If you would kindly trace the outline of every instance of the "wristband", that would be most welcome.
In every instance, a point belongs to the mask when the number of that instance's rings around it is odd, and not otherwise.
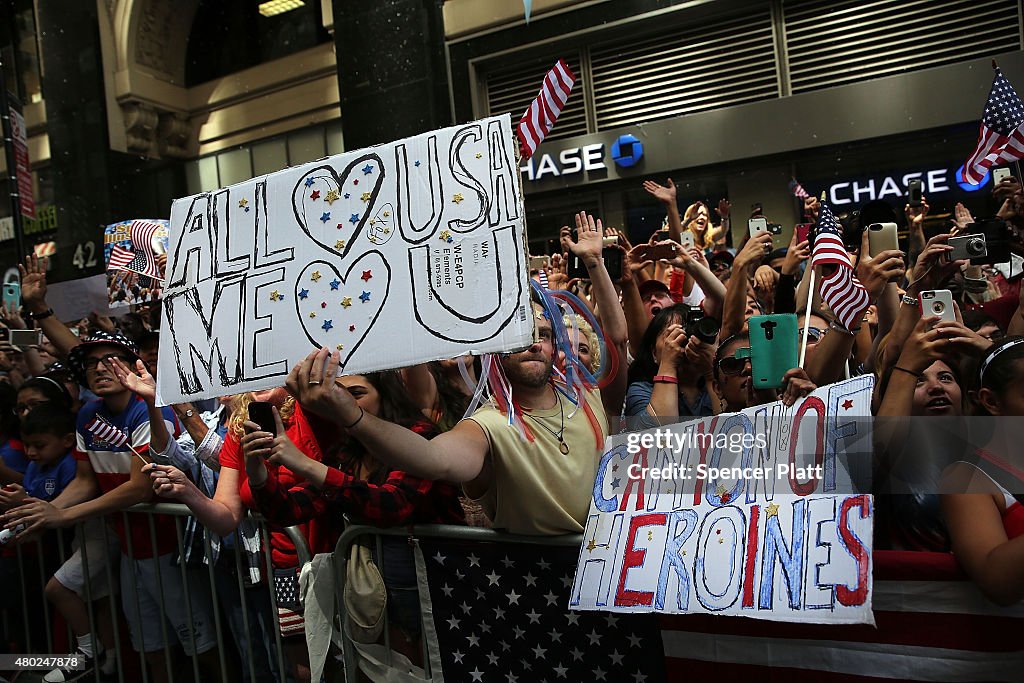
[[[678,378],[667,375],[657,375],[653,377],[653,382],[657,383],[678,384]]]
[[[355,427],[364,417],[365,413],[360,405],[360,415],[352,424],[348,425],[343,425],[343,429],[349,430]]]
[[[48,308],[46,311],[39,313],[30,313],[25,316],[34,321],[38,321],[53,316],[54,312],[52,308]]]
[[[899,366],[893,366],[893,371],[900,371],[913,376],[917,379],[920,379],[922,376],[922,374]]]
[[[915,307],[919,305],[919,299],[908,295],[904,294],[902,298],[902,303],[906,305]]]

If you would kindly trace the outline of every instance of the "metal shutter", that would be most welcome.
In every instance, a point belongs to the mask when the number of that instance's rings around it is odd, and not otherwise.
[[[788,54],[791,91],[797,93],[978,58],[1020,48],[1020,10],[1018,0],[892,0],[829,2],[784,2],[785,39]]]
[[[591,48],[591,64],[597,124],[599,130],[672,117],[686,113],[725,107],[745,102],[779,97],[774,43],[770,10],[767,6],[755,14],[721,23],[706,24],[646,38],[627,45],[618,43]]]
[[[558,60],[559,56],[553,56],[541,62],[532,62],[526,65],[521,64],[515,68],[488,72],[485,77],[487,92],[488,116],[511,112],[515,124],[539,92],[546,74]],[[560,55],[576,75],[577,79],[566,105],[551,132],[544,140],[550,140],[587,134],[584,96],[585,80],[581,72],[579,52]]]

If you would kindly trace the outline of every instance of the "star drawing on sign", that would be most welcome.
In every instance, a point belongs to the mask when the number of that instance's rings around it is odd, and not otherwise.
[[[343,344],[338,344],[336,347],[336,348],[339,352],[344,350],[344,348]]]
[[[348,193],[346,193],[343,195],[345,199],[349,199],[351,195]]]
[[[336,290],[340,287],[341,281],[336,278],[330,282],[330,286],[331,290]]]
[[[611,481],[611,486],[613,489],[617,489],[620,485],[621,481],[621,479],[617,477]]]
[[[314,311],[310,311],[309,316],[311,318],[316,318],[317,316],[315,312]]]
[[[330,205],[339,198],[338,192],[332,189],[325,195],[324,200]]]
[[[442,241],[447,241],[451,240],[451,234],[449,230],[444,230],[438,234],[438,238]]]
[[[320,191],[319,190],[315,190],[310,194],[310,199],[315,200],[319,199],[320,195]]]
[[[356,328],[357,327],[353,324],[349,326],[349,332],[354,332]]]
[[[346,244],[344,240],[337,240],[335,244],[335,250],[340,251],[344,249]]]
[[[321,215],[320,219],[323,223],[327,223],[331,219],[331,215],[330,212],[325,212]]]
[[[421,161],[420,160],[416,160],[414,163],[415,168],[416,167],[418,167],[421,165]]]
[[[309,292],[307,289],[301,289],[298,295],[300,299],[304,300],[308,298]]]
[[[345,308],[349,308],[352,304],[351,297],[347,296],[342,299],[341,305]]]
[[[276,301],[279,295],[279,294],[278,290],[273,290],[270,295],[270,300],[272,301]]]
[[[363,291],[360,295],[359,297],[363,304],[369,302],[371,294],[367,291]]]
[[[359,184],[359,180],[358,179],[354,179],[356,180],[353,180],[353,185],[357,185],[356,186]]]
[[[332,320],[325,320],[321,328],[325,331],[329,331],[333,326]]]
[[[322,302],[321,304],[321,308],[324,309],[327,307],[327,303],[326,302]]]
[[[452,200],[453,203],[460,204],[464,199],[463,195],[461,193],[457,193],[453,195]]]
[[[368,202],[370,199],[372,195],[370,192],[363,192],[361,195],[361,200],[364,202]]]
[[[311,278],[314,282],[318,282],[321,277],[320,271],[316,270],[311,274]]]
[[[349,221],[354,224],[358,223],[359,219],[360,219],[359,215],[354,213],[355,214],[351,214]]]
[[[766,519],[778,515],[779,506],[773,502],[767,506],[766,511]]]
[[[305,180],[305,185],[307,188],[311,187],[314,183],[314,179],[311,177],[307,177],[306,182]]]
[[[382,214],[384,218],[386,218],[390,217],[390,212],[386,211]]]
[[[845,401],[844,399],[842,406],[844,410],[848,410],[852,408],[853,407],[853,403],[852,399],[846,399]]]
[[[247,207],[248,201],[246,198],[241,198],[238,203],[238,207],[243,209]]]
[[[482,153],[479,153],[479,152],[475,154],[475,158],[479,159],[482,158]]]
[[[364,175],[368,175],[372,173],[373,171],[373,166],[369,164],[368,164],[362,168]]]
[[[362,272],[361,278],[364,282],[369,281],[372,277],[372,272],[371,270],[367,270]],[[479,564],[476,565],[479,566]]]

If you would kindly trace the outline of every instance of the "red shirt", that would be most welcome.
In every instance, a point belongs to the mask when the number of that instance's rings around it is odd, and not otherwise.
[[[318,442],[318,435],[323,442],[330,443],[337,435],[336,429],[327,422],[303,411],[296,402],[294,413],[286,429],[286,434],[303,453],[317,461],[323,461],[323,454]],[[221,466],[239,471],[240,498],[248,508],[259,511],[249,487],[239,440],[230,430],[225,438],[220,455]],[[313,554],[333,551],[333,544],[337,539],[338,533],[330,519],[313,519],[306,523],[297,525],[305,536]],[[288,568],[299,566],[295,546],[278,525],[269,524],[273,565],[277,568]],[[266,466],[271,475],[286,489],[305,481],[285,467],[267,462]]]

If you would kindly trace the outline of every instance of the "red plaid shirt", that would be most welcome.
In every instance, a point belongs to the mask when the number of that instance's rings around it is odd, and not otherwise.
[[[257,508],[269,521],[282,526],[293,526],[327,515],[346,514],[353,522],[383,527],[411,524],[464,524],[464,514],[459,499],[460,490],[453,484],[420,479],[399,470],[391,470],[383,484],[374,484],[337,469],[331,468],[321,489],[308,482],[302,482],[289,488],[281,484],[273,472],[268,469],[268,478],[262,487],[251,489],[247,480],[243,486],[250,491]],[[407,427],[426,438],[431,438],[437,434],[436,427],[424,420]]]

